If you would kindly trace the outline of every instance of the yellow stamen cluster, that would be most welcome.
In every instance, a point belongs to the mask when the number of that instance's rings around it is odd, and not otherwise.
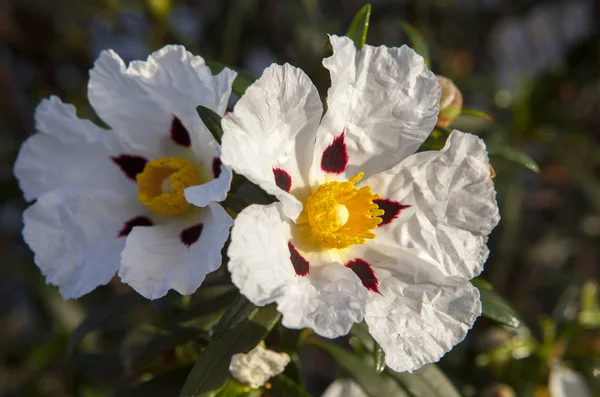
[[[166,157],[150,161],[145,166],[143,172],[137,175],[138,189],[138,199],[149,209],[155,214],[165,216],[179,215],[188,209],[191,205],[185,200],[184,193],[185,188],[200,184],[197,175],[191,163],[183,158],[177,157]]]
[[[370,186],[365,186],[359,189],[353,186],[362,179],[364,173],[360,173],[346,182],[333,181],[322,184],[315,189],[307,200],[302,218],[307,219],[310,225],[312,239],[328,248],[345,248],[355,244],[363,244],[368,239],[376,238],[372,231],[383,220],[379,217],[385,213],[372,201],[381,197],[371,192]]]

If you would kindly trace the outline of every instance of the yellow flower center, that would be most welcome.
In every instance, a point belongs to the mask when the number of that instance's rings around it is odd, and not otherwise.
[[[363,178],[364,173],[360,173],[346,182],[327,182],[317,187],[308,198],[301,219],[306,219],[310,225],[311,233],[314,240],[328,248],[345,248],[355,244],[364,244],[367,239],[375,238],[375,234],[371,231],[383,220],[379,217],[385,213],[372,201],[381,197],[372,193],[370,185],[358,189],[354,185]]]
[[[184,192],[185,188],[199,184],[199,180],[192,164],[185,159],[178,157],[165,157],[147,162],[142,173],[138,174],[136,178],[138,183],[138,199],[149,209],[155,214],[165,216],[169,216],[181,214],[189,208],[191,204],[187,202],[184,196]]]

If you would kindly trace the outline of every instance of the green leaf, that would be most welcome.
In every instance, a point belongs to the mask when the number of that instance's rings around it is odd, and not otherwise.
[[[384,370],[386,365],[385,360],[385,353],[383,349],[379,344],[375,342],[374,351],[373,351],[375,363],[375,371],[378,373],[382,373]]]
[[[212,338],[217,339],[236,326],[250,315],[254,311],[259,309],[241,294],[234,300],[234,301],[221,318],[219,322],[216,326],[213,332]]]
[[[493,291],[490,284],[486,281],[480,278],[476,278],[471,280],[474,286],[477,287],[480,293],[481,300],[483,307],[483,316],[484,316],[500,323],[511,327],[516,328],[520,326],[520,321],[513,310],[503,298]]]
[[[431,397],[461,397],[460,393],[439,368],[434,364],[428,364],[415,371],[411,374],[406,372],[400,373],[390,370],[385,371],[403,386],[412,397],[420,397],[424,396]]]
[[[229,365],[232,355],[238,353],[246,353],[263,340],[279,320],[280,316],[274,304],[251,313],[248,317],[232,330],[219,339],[210,344],[201,352],[200,357],[195,364],[186,381],[179,397],[214,397],[229,379]]]
[[[237,76],[234,81],[232,87],[232,91],[239,96],[243,95],[248,87],[257,80],[257,77],[251,73],[237,68],[227,67],[237,72]],[[212,74],[217,74],[222,71],[226,66],[217,62],[211,61],[207,61],[206,64],[211,70]]]
[[[345,369],[348,373],[364,390],[370,397],[392,396],[399,397],[409,397],[394,380],[387,376],[382,376],[376,373],[371,362],[362,361],[353,354],[346,350],[317,338],[312,337],[307,339],[307,342],[315,345],[329,353],[338,363],[341,367]]]
[[[164,373],[154,377],[148,381],[140,383],[132,387],[122,391],[116,394],[115,397],[160,397],[176,395],[181,388],[191,368],[188,366]]]
[[[90,315],[83,321],[73,333],[68,344],[68,354],[71,355],[77,346],[86,335],[102,325],[111,318],[126,311],[132,305],[143,301],[137,293],[131,293],[123,296],[119,296],[96,309],[91,311]]]
[[[281,374],[269,380],[274,390],[278,396],[283,397],[309,397],[312,396],[299,385],[289,378],[282,374]]]
[[[345,35],[353,40],[355,45],[357,49],[361,50],[366,43],[366,39],[368,31],[371,11],[371,4],[367,3],[358,11],[353,20],[348,30]]]
[[[473,116],[483,118],[492,121],[494,120],[493,116],[490,115],[482,111],[471,109],[462,108],[461,113],[461,115]]]
[[[409,38],[413,49],[420,55],[424,58],[425,62],[428,67],[431,67],[428,46],[424,38],[418,30],[410,24],[406,22],[402,21],[400,24],[402,28]]]
[[[221,144],[223,132],[221,125],[221,117],[216,113],[210,109],[201,105],[197,107],[198,114],[217,142]]]
[[[518,149],[509,145],[500,143],[490,142],[486,142],[488,153],[493,156],[498,156],[510,161],[520,164],[532,171],[536,173],[540,173],[540,169],[537,163],[530,156]]]
[[[121,348],[122,357],[128,368],[138,368],[148,364],[153,359],[190,340],[199,338],[206,335],[206,331],[215,326],[223,314],[238,294],[235,290],[229,290],[228,292],[212,296],[199,302],[180,315],[165,317],[160,323],[153,325],[146,324],[131,331],[127,336]],[[213,289],[205,289],[209,293]]]

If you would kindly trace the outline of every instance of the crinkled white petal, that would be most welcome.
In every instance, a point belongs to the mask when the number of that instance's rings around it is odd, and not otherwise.
[[[397,219],[376,229],[376,243],[399,247],[417,253],[427,253],[445,275],[459,275],[470,279],[481,272],[488,255],[487,236],[500,220],[494,187],[490,174],[489,163],[484,142],[474,135],[453,131],[442,150],[414,154],[392,169],[374,176],[363,182],[384,198],[393,200],[412,207],[403,210]]]
[[[240,382],[248,385],[253,388],[257,388],[262,386],[272,377],[282,373],[287,365],[290,361],[289,355],[285,353],[278,353],[258,345],[246,354],[240,353],[232,356],[229,369],[233,377]]]
[[[366,393],[354,380],[350,379],[340,379],[342,380],[337,380],[330,384],[321,397],[369,397]]]
[[[184,295],[189,295],[197,290],[208,274],[218,269],[221,264],[221,251],[227,239],[233,220],[219,204],[211,203],[207,207],[195,209],[192,214],[179,219],[171,219],[169,222],[152,227],[138,227],[133,229],[127,238],[126,245],[121,254],[121,267],[118,272],[123,282],[128,284],[143,296],[149,299],[156,299],[166,295],[170,288]],[[199,238],[192,244],[188,246],[182,241],[182,231],[201,224],[202,228]]]
[[[288,243],[292,239],[289,220],[284,219],[280,202],[267,206],[251,205],[242,211],[237,218],[231,234],[231,243],[228,250],[229,261],[228,266],[234,283],[247,298],[255,304],[261,306],[274,302],[278,303],[278,310],[283,314],[282,323],[289,328],[312,328],[317,334],[332,338],[347,334],[352,324],[362,321],[368,292],[354,273],[338,263],[320,264],[310,264],[309,274],[305,276],[296,275],[290,257]]]
[[[416,150],[431,132],[437,121],[441,89],[434,74],[427,68],[422,57],[406,46],[398,48],[365,46],[358,52],[352,40],[346,37],[331,36],[330,40],[333,47],[333,55],[323,60],[323,65],[330,71],[332,84],[328,92],[328,109],[322,121],[317,137],[314,160],[310,177],[315,181],[321,180],[321,159],[324,149],[332,143],[334,138],[344,133],[348,156],[348,167],[343,175],[352,176],[364,171],[366,177],[391,168]]]
[[[230,188],[232,177],[231,171],[225,166],[221,165],[221,171],[219,177],[211,180],[206,183],[186,188],[184,192],[185,197],[188,202],[199,207],[204,207],[212,202],[221,202],[226,198]]]
[[[109,189],[124,193],[135,193],[135,183],[127,178],[110,157],[124,153],[137,154],[123,144],[112,131],[102,129],[88,120],[78,119],[74,106],[62,103],[57,97],[52,96],[48,99],[44,99],[36,109],[35,117],[37,133],[28,139],[21,147],[13,170],[27,201],[32,200],[52,190],[69,187]]]
[[[236,73],[226,68],[218,76],[212,76],[203,59],[186,51],[184,47],[170,45],[150,55],[147,61],[133,61],[127,68],[119,56],[112,50],[102,52],[90,73],[88,95],[90,102],[101,118],[108,124],[126,141],[135,147],[146,150],[159,156],[180,155],[183,148],[171,139],[170,131],[174,116],[178,117],[189,133],[191,142],[191,149],[197,161],[201,161],[205,169],[210,170],[213,158],[220,155],[218,145],[197,114],[196,106],[203,105],[223,115]]]
[[[364,258],[372,265],[379,282],[379,293],[370,293],[365,318],[371,334],[386,352],[386,363],[392,369],[399,372],[413,371],[428,363],[435,362],[464,338],[481,312],[481,304],[478,290],[465,279],[457,276],[449,277],[442,274],[437,267],[416,255],[387,247],[381,247],[381,252],[368,252]]]
[[[50,192],[38,198],[36,202],[23,212],[24,226],[23,235],[26,242],[35,254],[34,260],[50,284],[57,285],[64,299],[77,298],[110,281],[119,267],[121,251],[125,244],[125,237],[118,237],[126,222],[137,216],[147,215],[147,211],[133,196],[125,196],[110,190],[84,190],[64,189]]]
[[[274,195],[283,203],[286,215],[292,219],[296,219],[302,208],[301,203],[293,196],[278,187],[275,182],[273,168],[281,168],[291,176],[291,190],[306,185],[308,172],[312,159],[315,135],[322,113],[322,106],[317,90],[303,71],[287,64],[283,66],[273,65],[265,70],[261,78],[248,88],[245,94],[237,103],[232,114],[226,116],[222,122],[224,133],[222,144],[222,161],[269,193]]]
[[[551,369],[549,380],[550,397],[592,397],[592,394],[583,376],[579,373],[573,370],[558,364]]]

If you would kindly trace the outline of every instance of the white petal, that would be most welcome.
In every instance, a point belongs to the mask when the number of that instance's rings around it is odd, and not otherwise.
[[[295,220],[303,208],[299,201],[276,185],[274,175],[274,169],[283,169],[291,178],[291,190],[305,186],[312,157],[315,135],[322,112],[322,106],[317,90],[303,71],[287,64],[283,66],[273,65],[266,69],[261,78],[248,88],[245,94],[236,105],[232,114],[225,117],[222,122],[224,133],[222,144],[223,148],[222,161],[269,193],[274,195],[283,202],[286,215]]]
[[[333,47],[333,55],[323,60],[323,65],[330,70],[332,85],[328,92],[328,110],[323,119],[318,133],[311,176],[315,180],[320,180],[322,152],[343,132],[348,156],[348,165],[344,175],[351,176],[363,171],[367,177],[390,168],[415,151],[431,132],[436,123],[441,89],[434,75],[426,66],[422,57],[406,46],[398,48],[364,46],[362,50],[357,51],[352,41],[346,37],[331,36],[330,40]]]
[[[35,113],[36,128],[39,132],[32,136],[22,145],[14,167],[14,172],[27,201],[32,200],[52,190],[67,187],[94,188],[104,188],[126,193],[135,192],[135,183],[127,178],[117,165],[112,161],[111,156],[122,154],[136,154],[117,138],[112,131],[102,129],[89,121],[77,118],[74,106],[62,103],[57,97],[42,100]]]
[[[282,373],[287,365],[290,361],[289,355],[285,353],[279,353],[265,348],[259,345],[246,354],[241,353],[232,355],[229,369],[233,377],[240,382],[248,385],[253,388],[257,388],[262,386],[272,377]]]
[[[289,243],[292,239],[289,221],[285,221],[280,202],[267,206],[251,205],[242,211],[237,217],[231,236],[231,243],[228,250],[229,261],[228,266],[231,273],[233,282],[247,298],[255,304],[261,306],[274,302],[278,302],[278,309],[283,315],[282,324],[289,328],[312,328],[317,334],[327,337],[335,337],[347,334],[353,323],[362,321],[367,292],[358,278],[352,271],[337,263],[312,265],[307,276],[296,275],[290,257]]]
[[[225,166],[221,165],[221,171],[218,178],[216,178],[204,184],[190,187],[185,189],[184,194],[187,201],[199,207],[204,207],[212,202],[219,202],[225,200],[226,197],[231,185],[232,175],[231,171]]]
[[[381,247],[385,252],[378,253],[370,252],[365,258],[374,268],[378,279],[380,294],[370,292],[365,319],[372,336],[382,347],[386,354],[386,363],[392,369],[399,372],[413,371],[428,363],[437,361],[456,344],[462,341],[481,312],[481,304],[478,290],[462,277],[448,277],[441,274],[434,265],[410,253],[394,250],[388,247]]]
[[[487,236],[500,220],[493,182],[490,176],[489,162],[484,142],[474,135],[453,131],[442,151],[421,152],[409,157],[392,169],[369,178],[364,184],[371,186],[374,192],[381,194],[383,199],[390,199],[412,207],[402,211],[397,219],[376,229],[377,243],[400,247],[417,252],[424,252],[439,265],[442,272],[447,275],[460,275],[470,279],[481,272],[488,255]]]
[[[25,240],[35,254],[35,262],[50,283],[58,286],[64,299],[77,298],[110,281],[119,267],[121,251],[125,244],[125,237],[118,237],[126,222],[136,216],[147,215],[147,211],[134,197],[121,195],[113,191],[103,190],[88,191],[65,189],[44,194],[24,212],[24,226],[23,235]]]
[[[148,299],[156,299],[165,295],[172,288],[184,296],[196,291],[203,281],[206,275],[218,269],[221,264],[221,250],[227,238],[233,222],[231,218],[219,204],[211,203],[206,208],[196,209],[189,217],[170,219],[169,223],[147,228],[134,228],[127,238],[126,245],[122,253],[119,274],[122,280]],[[198,227],[202,225],[199,238],[189,245],[184,244],[182,233],[192,227]]]
[[[196,107],[200,105],[208,107],[222,115],[226,106],[235,72],[226,69],[217,76],[211,76],[210,71],[201,57],[194,56],[181,46],[167,46],[148,57],[148,61],[135,61],[127,68],[119,56],[114,51],[102,51],[90,73],[90,81],[88,87],[88,95],[90,102],[102,119],[130,144],[158,155],[180,155],[182,147],[172,140],[170,132],[174,116],[178,118],[187,130],[190,137],[192,151],[209,171],[213,157],[220,155],[218,145],[197,114]]]
[[[552,369],[550,373],[549,380],[550,397],[591,397],[592,394],[583,376],[579,373],[557,363]]]
[[[358,384],[354,380],[350,379],[343,379],[341,380],[337,380],[330,384],[321,397],[369,397]]]

